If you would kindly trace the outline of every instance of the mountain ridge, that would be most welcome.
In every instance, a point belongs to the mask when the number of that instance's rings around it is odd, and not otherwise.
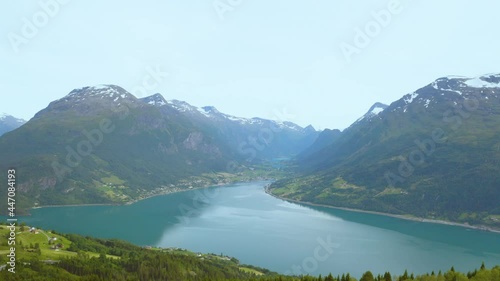
[[[28,122],[24,120],[13,116],[6,113],[0,113],[0,136],[11,131],[16,129]]]
[[[95,203],[122,203],[172,189],[221,183],[253,165],[262,165],[275,157],[297,153],[311,144],[319,133],[294,124],[263,119],[245,119],[233,117],[208,108],[210,113],[182,101],[168,101],[159,94],[139,99],[117,85],[99,85],[75,89],[60,99],[53,101],[22,127],[0,138],[0,157],[10,160],[0,164],[3,168],[16,167],[23,176],[18,182],[18,195],[25,208],[36,205],[57,205]]]
[[[494,198],[500,198],[500,164],[500,149],[500,74],[492,74],[471,78],[440,78],[393,102],[369,122],[357,122],[342,132],[340,136],[328,145],[297,161],[296,177],[279,181],[272,185],[272,193],[285,198],[321,204],[398,214],[408,214],[426,218],[450,220],[464,223],[492,225],[498,227],[500,223],[496,218],[500,211]]]

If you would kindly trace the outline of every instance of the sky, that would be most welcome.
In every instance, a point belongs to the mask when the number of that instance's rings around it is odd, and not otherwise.
[[[440,77],[454,75],[475,77],[483,74],[500,72],[500,38],[498,34],[500,1],[444,0],[440,1],[378,0],[365,1],[331,0],[300,1],[296,0],[194,0],[92,1],[70,0],[42,0],[38,1],[3,1],[0,16],[0,111],[28,120],[52,101],[63,97],[75,88],[100,84],[117,84],[140,98],[160,92],[166,99],[184,100],[195,106],[210,105],[225,113],[242,117],[259,117],[283,121],[291,121],[303,126],[311,124],[317,129],[333,128],[344,129],[365,113],[376,102],[390,103]]]

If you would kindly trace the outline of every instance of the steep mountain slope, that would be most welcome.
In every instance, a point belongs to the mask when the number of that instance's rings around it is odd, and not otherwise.
[[[17,128],[23,125],[26,121],[22,119],[19,119],[7,114],[3,113],[1,114],[0,115],[0,136]]]
[[[369,122],[374,118],[378,116],[378,114],[385,110],[388,106],[382,103],[378,102],[375,103],[375,104],[371,106],[367,113],[360,118],[355,122],[355,124],[361,122]]]
[[[499,225],[498,217],[492,215],[500,215],[500,162],[500,75],[488,75],[477,78],[444,77],[394,102],[371,119],[362,118],[347,129],[333,143],[302,159],[299,164],[303,176],[273,184],[275,194],[304,201],[402,214],[411,214],[425,217],[442,218],[474,223],[478,222]]]
[[[331,130],[327,129],[323,131],[312,145],[300,153],[297,158],[303,164],[310,166],[314,166],[314,163],[324,161],[322,156],[325,152],[327,156],[329,152],[327,148],[332,146],[342,136],[342,132],[337,129]],[[380,113],[389,106],[378,102],[370,107],[370,109],[351,126],[359,126],[364,123],[371,123],[373,119],[379,118],[379,113]],[[345,130],[349,132],[349,129]]]
[[[182,101],[174,100],[167,101],[157,94],[150,97],[144,98],[143,101],[147,103],[153,104],[161,109],[167,119],[173,109],[202,126],[204,131],[212,135],[220,141],[224,143],[229,150],[234,153],[234,157],[239,158],[248,162],[257,161],[264,159],[271,159],[275,157],[295,155],[302,151],[313,143],[319,134],[312,126],[303,128],[291,122],[283,122],[268,120],[260,118],[245,118],[237,117],[225,114],[219,111],[213,106],[207,106],[199,108]]]
[[[302,160],[311,160],[311,156],[317,154],[318,152],[331,145],[342,135],[341,131],[337,129],[332,130],[328,129],[324,129],[319,135],[313,144],[300,153],[297,157],[297,159]]]
[[[139,99],[118,86],[111,85],[77,88],[61,99],[53,102],[22,127],[0,138],[0,168],[5,169],[12,167],[17,169],[18,179],[17,184],[19,208],[37,205],[125,202],[150,194],[152,190],[159,191],[173,190],[180,181],[185,189],[192,184],[187,181],[192,177],[215,172],[227,172],[228,163],[250,161],[245,154],[238,150],[234,142],[268,130],[264,123],[280,126],[279,122],[266,120],[248,129],[236,120],[228,120],[224,123],[202,110],[180,101],[167,101],[159,94],[143,99]],[[310,145],[313,140],[300,144],[304,139],[315,137],[317,131],[312,133],[295,125],[293,130],[284,128],[273,132],[272,137],[276,140],[284,139],[292,144],[293,149],[298,150]],[[268,154],[255,154],[255,163],[274,154],[291,153],[287,148],[274,147]],[[258,139],[256,144],[271,148]]]

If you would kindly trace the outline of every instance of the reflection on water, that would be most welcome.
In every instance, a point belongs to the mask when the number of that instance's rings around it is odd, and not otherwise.
[[[320,240],[330,239],[335,246],[326,260],[319,262],[310,274],[329,273],[339,274],[349,272],[359,277],[366,269],[378,274],[388,270],[400,274],[406,269],[416,273],[450,269],[452,265],[464,271],[475,269],[484,261],[488,267],[500,263],[500,235],[452,226],[416,222],[378,215],[289,203],[266,194],[263,188],[266,182],[254,182],[201,190],[196,190],[156,197],[125,206],[101,206],[46,208],[34,210],[31,217],[26,218],[26,223],[63,232],[90,235],[99,237],[124,239],[140,245],[154,245],[164,247],[179,247],[201,252],[222,253],[237,257],[241,262],[269,268],[274,271],[287,272],[295,265],[301,265],[314,254]]]

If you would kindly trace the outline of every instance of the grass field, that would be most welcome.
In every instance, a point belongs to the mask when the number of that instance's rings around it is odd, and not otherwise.
[[[17,259],[27,259],[36,258],[40,260],[58,260],[62,258],[76,256],[76,252],[69,251],[65,250],[71,245],[71,241],[62,236],[51,232],[38,229],[31,231],[29,226],[25,226],[23,232],[20,226],[16,226],[16,255]],[[4,256],[9,253],[12,246],[8,245],[7,238],[10,233],[8,227],[4,225],[0,225],[0,237],[3,239],[0,242],[0,255]],[[98,257],[100,253],[86,252],[91,257]],[[120,258],[116,256],[106,255],[110,258]]]

